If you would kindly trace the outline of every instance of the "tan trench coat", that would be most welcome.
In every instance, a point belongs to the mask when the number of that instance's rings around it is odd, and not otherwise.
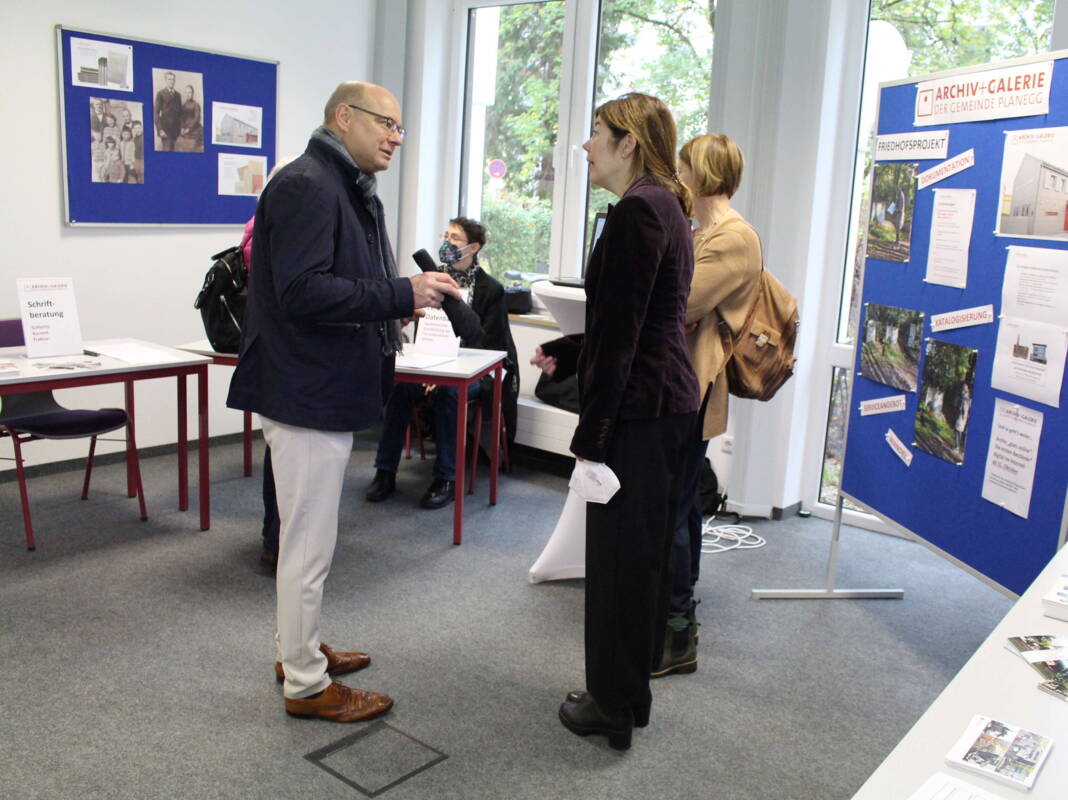
[[[686,323],[698,322],[697,328],[687,335],[687,344],[702,396],[712,387],[703,422],[702,438],[707,440],[724,432],[727,426],[728,410],[728,387],[725,374],[726,356],[720,330],[720,320],[724,319],[733,331],[737,331],[744,321],[759,283],[758,278],[762,268],[760,242],[756,233],[738,212],[731,209],[712,228],[694,233],[695,264],[687,308]]]

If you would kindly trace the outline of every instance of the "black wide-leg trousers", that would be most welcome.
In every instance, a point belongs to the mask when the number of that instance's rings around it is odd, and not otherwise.
[[[630,707],[646,713],[651,703],[648,676],[661,657],[670,589],[669,557],[674,533],[683,445],[693,430],[695,412],[646,420],[619,422],[605,459],[622,486],[607,504],[587,503],[585,613],[586,688],[604,711],[614,713]]]

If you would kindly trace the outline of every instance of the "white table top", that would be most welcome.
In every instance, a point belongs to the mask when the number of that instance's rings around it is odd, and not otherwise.
[[[396,371],[407,374],[459,378],[471,377],[501,359],[507,357],[507,351],[486,350],[471,348],[461,348],[457,359],[427,368],[398,367]],[[236,354],[219,353],[213,349],[206,338],[176,346],[180,350],[201,354],[209,357],[217,355],[236,356]]]
[[[131,353],[138,356],[136,361],[128,361],[106,355],[71,355],[29,359],[25,355],[25,346],[0,348],[0,361],[13,361],[19,369],[19,374],[0,375],[0,386],[4,386],[48,379],[58,380],[89,375],[102,375],[146,371],[164,367],[193,366],[210,363],[209,358],[171,347],[132,338],[117,338],[83,342],[83,349],[90,350],[112,346],[126,346]]]
[[[1004,648],[1010,636],[1054,634],[1068,637],[1068,622],[1043,616],[1042,596],[1049,591],[1059,574],[1068,573],[1068,547],[1064,547],[1053,559],[899,744],[859,790],[853,800],[905,800],[938,769],[1003,797],[1027,797],[1036,800],[1064,800],[1068,795],[1068,703],[1037,689],[1042,676],[1017,655]],[[1031,791],[1015,788],[972,772],[947,765],[944,757],[977,713],[1039,733],[1055,740],[1051,751]],[[1011,557],[1012,542],[1006,541],[1006,557]]]
[[[238,353],[225,353],[216,351],[206,338],[174,346],[175,349],[198,354],[209,357],[220,356],[237,357]]]
[[[427,368],[397,367],[396,372],[408,375],[416,375],[432,377],[471,378],[486,368],[507,357],[507,351],[486,350],[471,348],[461,348],[457,359]]]

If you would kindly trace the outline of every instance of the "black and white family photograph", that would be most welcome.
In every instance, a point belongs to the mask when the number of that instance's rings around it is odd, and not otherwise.
[[[959,465],[963,463],[970,415],[972,409],[977,351],[971,348],[932,339],[927,341],[919,400],[914,429],[916,446],[923,451],[949,462]]]
[[[89,97],[91,142],[91,182],[98,182],[142,184],[144,180],[144,136],[143,103],[109,98]]]
[[[203,74],[162,68],[152,68],[154,102],[153,109],[155,150],[167,152],[202,153],[204,148],[203,111]]]
[[[924,318],[924,313],[901,308],[870,303],[865,308],[865,324],[861,358],[863,375],[870,379],[910,392],[916,391],[918,382],[920,349]]]

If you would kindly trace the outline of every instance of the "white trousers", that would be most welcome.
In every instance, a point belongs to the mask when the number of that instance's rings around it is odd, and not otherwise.
[[[339,504],[345,470],[352,453],[353,432],[322,431],[293,426],[261,417],[264,437],[270,447],[280,521],[280,532],[276,579],[277,595],[277,652],[285,673],[284,695],[291,698],[305,697],[324,690],[330,683],[326,658],[320,651],[320,623],[323,585],[329,572],[337,538]]]

